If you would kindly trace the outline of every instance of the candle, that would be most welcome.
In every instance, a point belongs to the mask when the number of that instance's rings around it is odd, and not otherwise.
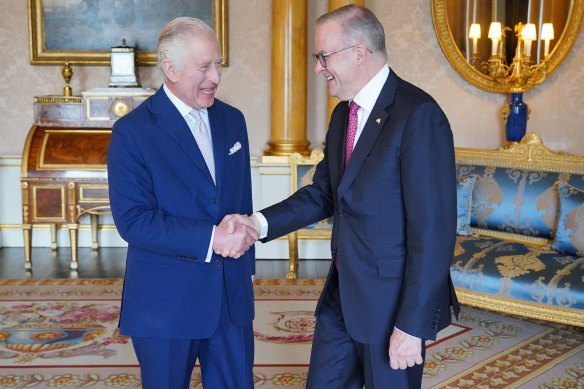
[[[552,23],[545,23],[542,25],[541,38],[543,41],[544,39],[544,57],[547,57],[549,54],[549,48],[550,40],[555,38],[554,37],[554,32]]]
[[[478,52],[477,47],[477,42],[480,37],[481,37],[481,33],[480,24],[471,24],[470,30],[469,33],[469,38],[473,38],[473,54],[475,54]]]
[[[529,24],[526,24],[521,32],[521,36],[524,42],[525,46],[525,52],[526,56],[530,56],[531,55],[531,51],[532,41],[537,39],[535,24],[531,23],[527,23]]]
[[[499,22],[492,22],[490,26],[488,36],[492,41],[492,54],[493,56],[497,55],[498,44],[502,34],[501,27],[501,23]]]

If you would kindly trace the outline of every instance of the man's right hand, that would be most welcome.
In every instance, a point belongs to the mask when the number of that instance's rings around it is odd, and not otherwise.
[[[238,258],[246,252],[252,244],[253,244],[259,239],[259,232],[261,228],[257,217],[233,214],[234,215],[227,215],[215,229],[215,233],[212,247],[215,253],[227,257]]]

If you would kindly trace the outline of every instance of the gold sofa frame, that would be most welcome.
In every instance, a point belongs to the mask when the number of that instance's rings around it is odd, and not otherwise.
[[[464,148],[455,148],[456,163],[462,165],[474,165],[503,167],[553,172],[562,172],[580,175],[584,175],[584,156],[578,156],[566,155],[562,152],[558,153],[552,151],[545,147],[540,137],[534,133],[529,133],[519,142],[511,142],[507,145],[495,150]],[[506,313],[577,326],[584,326],[584,311],[542,305],[511,299],[486,295],[481,293],[463,290],[457,288],[456,292],[460,302],[464,304]],[[553,240],[470,227],[472,233],[480,236],[491,237],[545,247],[551,244]]]

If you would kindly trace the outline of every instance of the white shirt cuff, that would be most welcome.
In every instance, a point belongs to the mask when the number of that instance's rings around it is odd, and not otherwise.
[[[212,248],[214,239],[214,235],[216,226],[213,226],[210,242],[208,250],[206,259],[205,260],[206,263],[208,263],[211,261],[213,252]]]
[[[268,229],[268,224],[267,219],[260,213],[262,212],[256,212],[252,215],[256,216],[261,226],[261,230],[259,235],[259,239],[263,239],[263,238],[267,237]]]

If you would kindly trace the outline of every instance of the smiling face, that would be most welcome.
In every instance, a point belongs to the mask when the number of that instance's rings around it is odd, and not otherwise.
[[[222,62],[223,58],[219,46],[215,37],[209,34],[194,36],[189,36],[185,38],[185,45],[184,62],[181,70],[180,65],[172,63],[169,59],[165,59],[162,64],[166,77],[166,83],[169,89],[182,101],[189,106],[197,109],[208,108],[213,105],[216,91],[221,80]]]
[[[327,81],[328,90],[330,95],[346,101],[353,99],[360,89],[358,71],[358,60],[355,48],[351,48],[330,55],[326,57],[326,69],[318,61],[315,66],[315,73],[322,75]],[[355,43],[349,42],[344,38],[342,27],[339,22],[332,20],[318,26],[315,32],[315,52],[328,53],[338,50]]]

